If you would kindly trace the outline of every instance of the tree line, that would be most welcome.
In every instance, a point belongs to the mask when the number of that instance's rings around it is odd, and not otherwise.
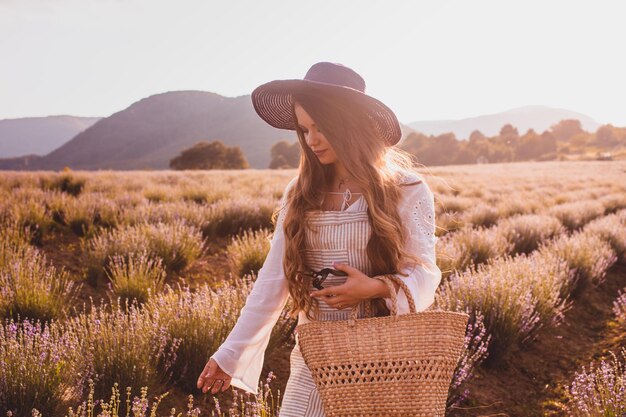
[[[555,124],[541,134],[531,129],[520,135],[517,128],[509,124],[505,124],[497,135],[488,137],[476,129],[471,133],[468,140],[457,139],[454,133],[445,133],[437,135],[427,135],[415,132],[410,133],[398,147],[414,155],[419,163],[430,166],[441,165],[507,162],[537,160],[554,160],[563,155],[582,152],[589,149],[608,151],[620,146],[626,146],[626,128],[615,127],[609,124],[600,126],[595,132],[586,132],[578,119],[565,119]],[[250,167],[241,148],[237,146],[227,147],[220,139],[212,142],[203,141],[183,150],[181,154],[170,160],[170,169],[245,169]],[[275,143],[270,150],[270,169],[293,168],[298,167],[300,156],[300,145],[298,141],[291,143],[284,140]]]
[[[414,155],[419,163],[430,166],[438,165],[487,163],[540,160],[555,160],[560,155],[580,152],[590,148],[610,150],[619,146],[626,146],[626,128],[620,128],[607,124],[599,127],[596,132],[586,132],[578,119],[565,119],[555,124],[540,134],[532,129],[521,135],[516,127],[506,123],[497,135],[489,137],[477,130],[472,131],[468,140],[457,139],[454,133],[445,133],[437,135],[427,135],[415,132],[410,133],[398,147]],[[299,142],[291,143],[279,141],[271,149],[271,160],[269,168],[294,168],[298,166],[300,149]]]

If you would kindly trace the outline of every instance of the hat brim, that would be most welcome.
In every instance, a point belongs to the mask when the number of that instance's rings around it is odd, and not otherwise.
[[[258,115],[265,121],[272,126],[280,129],[295,130],[292,111],[293,94],[300,91],[306,91],[310,89],[321,88],[326,90],[330,93],[345,97],[357,103],[362,103],[361,107],[372,119],[381,138],[387,146],[392,146],[398,143],[402,136],[401,127],[393,111],[383,103],[377,99],[353,88],[326,83],[299,79],[289,79],[285,80],[276,80],[260,85],[252,92],[251,97],[254,108]]]

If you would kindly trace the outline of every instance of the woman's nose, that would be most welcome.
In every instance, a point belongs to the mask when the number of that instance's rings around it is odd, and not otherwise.
[[[307,136],[307,144],[311,147],[319,143],[319,139],[317,135],[317,132],[310,132]]]

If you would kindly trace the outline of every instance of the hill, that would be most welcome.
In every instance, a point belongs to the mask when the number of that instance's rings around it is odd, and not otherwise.
[[[219,139],[229,146],[237,145],[243,148],[252,166],[260,166],[269,160],[269,149],[275,141],[290,137],[289,132],[277,130],[265,125],[255,114],[247,96],[228,98],[213,93],[198,91],[174,91],[149,96],[100,121],[65,144],[42,158],[36,165],[39,169],[59,169],[66,165],[76,169],[168,169],[170,159],[179,154],[181,150],[203,140],[210,141]]]
[[[427,135],[436,135],[453,131],[457,138],[467,139],[473,130],[479,130],[487,136],[497,135],[504,124],[509,123],[516,127],[521,135],[531,128],[538,132],[542,132],[546,130],[552,125],[564,119],[579,119],[584,130],[593,132],[601,125],[589,116],[573,111],[543,106],[524,106],[499,113],[455,120],[416,121],[407,124],[412,128]]]
[[[44,155],[59,147],[90,126],[99,121],[100,117],[82,117],[63,115],[57,116],[31,117],[0,120],[0,158],[11,158],[26,155]]]
[[[165,169],[169,167],[169,161],[183,150],[201,141],[221,140],[227,146],[240,146],[252,168],[267,168],[270,161],[270,147],[279,140],[295,141],[295,132],[273,128],[260,119],[254,110],[249,95],[230,98],[209,92],[197,91],[174,91],[149,96],[110,116],[102,119],[55,150],[40,158],[19,158],[0,160],[0,169],[58,170],[66,166],[76,169],[90,170],[101,169],[131,170],[136,169]]]

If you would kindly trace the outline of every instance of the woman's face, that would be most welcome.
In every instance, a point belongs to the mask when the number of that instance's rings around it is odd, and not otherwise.
[[[299,126],[303,130],[306,143],[309,147],[316,155],[322,164],[331,164],[337,161],[336,153],[324,135],[320,132],[312,119],[306,111],[297,103],[295,103],[295,111]]]

